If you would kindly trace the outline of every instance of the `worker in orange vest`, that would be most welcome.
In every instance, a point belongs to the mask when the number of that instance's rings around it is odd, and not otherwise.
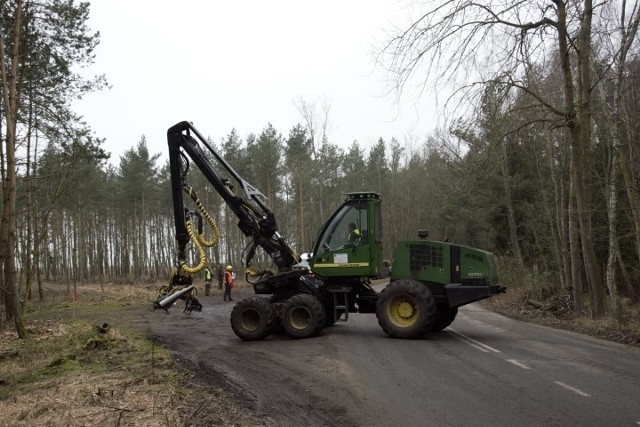
[[[223,282],[224,286],[224,292],[223,296],[225,301],[234,301],[231,297],[231,290],[234,286],[233,269],[231,265],[227,265],[225,273]]]

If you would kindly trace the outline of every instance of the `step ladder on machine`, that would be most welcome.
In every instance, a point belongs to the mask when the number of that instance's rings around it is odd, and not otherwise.
[[[350,287],[343,287],[329,290],[329,292],[333,297],[333,319],[336,321],[347,321],[349,312],[349,295],[354,289]],[[341,314],[344,313],[344,317],[345,318],[341,319]]]

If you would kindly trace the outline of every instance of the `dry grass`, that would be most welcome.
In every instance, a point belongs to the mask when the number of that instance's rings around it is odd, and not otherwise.
[[[0,425],[173,425],[180,425],[181,413],[172,402],[178,395],[176,376],[170,354],[163,349],[151,347],[143,338],[110,329],[105,335],[93,330],[91,325],[81,322],[70,324],[55,322],[38,322],[30,327],[30,340],[18,341],[12,332],[3,332],[0,354],[4,355],[0,364],[0,377],[6,386],[0,394],[0,412],[4,415]]]
[[[109,327],[105,332],[78,316],[84,311],[96,312],[122,309],[126,305],[149,304],[155,297],[156,287],[140,288],[124,285],[108,285],[101,291],[99,286],[78,286],[75,300],[71,301],[65,288],[50,287],[45,302],[31,304],[32,312],[28,323],[29,339],[20,341],[14,331],[0,330],[0,426],[146,426],[265,425],[266,421],[259,419],[237,404],[221,389],[214,389],[193,379],[193,375],[178,366],[169,351],[149,341],[143,336],[131,330]]]

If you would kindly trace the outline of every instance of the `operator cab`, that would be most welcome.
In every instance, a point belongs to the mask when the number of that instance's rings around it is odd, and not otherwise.
[[[319,232],[311,261],[311,267],[315,274],[321,276],[358,276],[371,277],[379,275],[382,267],[381,252],[382,243],[381,214],[380,195],[371,192],[349,193],[343,203],[328,220]]]

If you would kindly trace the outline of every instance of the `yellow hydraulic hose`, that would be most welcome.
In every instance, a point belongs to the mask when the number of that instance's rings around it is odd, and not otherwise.
[[[186,220],[185,223],[186,230],[197,251],[198,255],[198,263],[195,267],[191,267],[184,261],[180,261],[179,266],[183,271],[189,274],[194,274],[199,272],[205,268],[207,261],[205,252],[191,224],[191,220]]]
[[[184,187],[185,192],[188,194],[195,203],[197,207],[212,229],[213,235],[212,239],[209,241],[205,239],[204,235],[197,234],[196,237],[199,243],[206,247],[212,247],[219,242],[219,231],[217,225],[200,201],[192,187]]]

